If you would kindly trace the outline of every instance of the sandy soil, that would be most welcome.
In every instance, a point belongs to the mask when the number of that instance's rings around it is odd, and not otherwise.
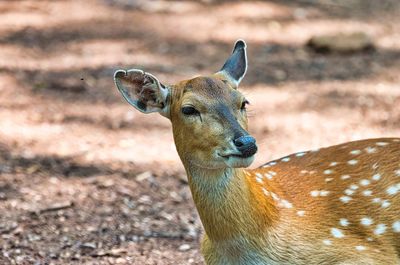
[[[0,264],[202,264],[199,248],[202,228],[191,198],[183,169],[175,150],[169,121],[156,115],[146,116],[130,108],[119,96],[112,82],[112,73],[119,68],[141,68],[156,75],[164,84],[217,71],[229,54],[236,39],[243,38],[248,42],[249,60],[248,74],[242,83],[242,89],[251,102],[250,129],[257,139],[260,149],[254,166],[289,153],[363,138],[400,135],[400,59],[399,2],[386,0],[377,2],[372,0],[336,1],[213,1],[55,0],[31,1],[0,1]],[[375,42],[376,52],[349,54],[318,54],[307,49],[304,45],[313,34],[359,31],[367,32]]]

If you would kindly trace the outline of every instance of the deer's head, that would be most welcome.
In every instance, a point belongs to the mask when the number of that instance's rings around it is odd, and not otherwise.
[[[218,169],[229,167],[246,167],[251,164],[257,151],[257,146],[255,140],[247,131],[247,121],[246,106],[248,102],[238,90],[238,86],[245,74],[247,68],[246,45],[244,41],[238,40],[235,45],[232,54],[219,72],[209,76],[200,76],[168,86],[164,85],[154,76],[141,70],[136,69],[116,71],[114,78],[118,89],[126,100],[130,104],[143,113],[157,112],[171,120],[176,147],[183,162],[203,168]]]

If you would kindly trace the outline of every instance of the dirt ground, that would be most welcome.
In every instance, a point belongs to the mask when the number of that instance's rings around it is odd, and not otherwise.
[[[132,109],[122,100],[113,84],[112,75],[117,68],[141,68],[156,75],[163,83],[173,83],[181,79],[217,71],[229,54],[236,39],[243,38],[248,42],[249,62],[248,73],[241,86],[250,101],[250,127],[259,144],[259,152],[254,166],[289,153],[364,138],[400,135],[400,3],[396,1],[353,0],[295,1],[222,1],[56,0],[0,1],[0,264],[203,264],[199,249],[202,227],[194,207],[183,169],[175,150],[169,121],[157,115],[146,116]],[[376,46],[376,51],[351,54],[318,54],[307,49],[304,45],[313,34],[360,31],[370,34]]]

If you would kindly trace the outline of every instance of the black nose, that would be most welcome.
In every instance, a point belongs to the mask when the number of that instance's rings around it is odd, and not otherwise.
[[[242,157],[246,158],[249,157],[253,156],[257,151],[257,148],[256,141],[253,137],[249,135],[244,135],[246,136],[242,136],[234,140],[234,143],[235,145],[242,154]]]

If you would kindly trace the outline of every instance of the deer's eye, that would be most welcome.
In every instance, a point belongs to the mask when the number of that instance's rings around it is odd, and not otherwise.
[[[181,110],[184,115],[198,115],[200,114],[199,111],[197,111],[194,107],[190,106],[185,106],[184,108],[183,106]]]
[[[249,101],[248,100],[244,100],[242,103],[241,108],[241,110],[246,110],[246,107],[248,103],[249,105]]]

